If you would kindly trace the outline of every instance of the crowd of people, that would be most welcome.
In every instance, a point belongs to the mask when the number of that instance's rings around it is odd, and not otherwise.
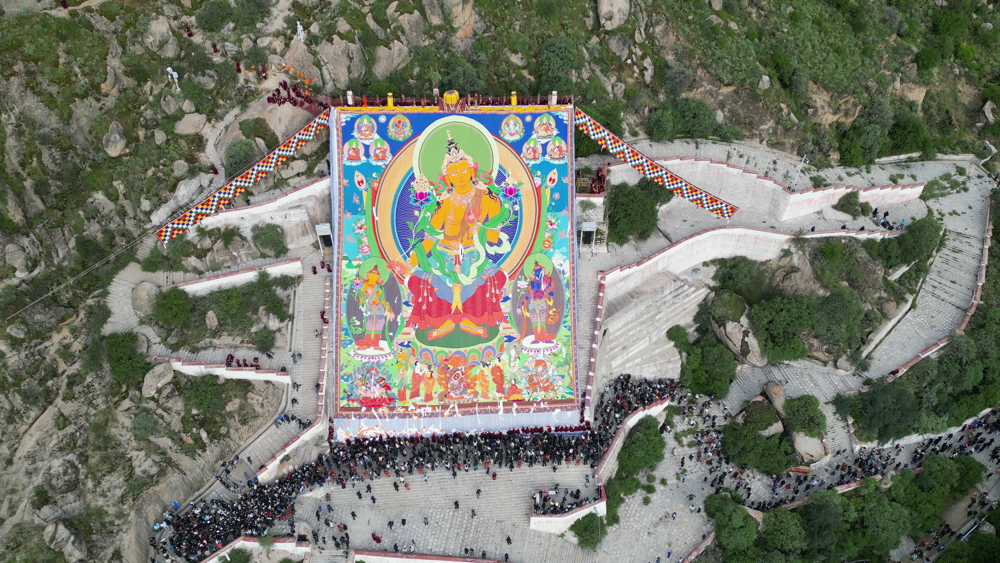
[[[299,467],[269,485],[260,484],[255,477],[233,484],[223,477],[229,491],[241,492],[237,500],[230,502],[217,499],[191,506],[182,513],[168,513],[167,528],[172,534],[159,542],[150,537],[151,545],[161,555],[175,552],[190,561],[200,561],[240,536],[267,535],[277,521],[287,521],[289,530],[294,530],[294,500],[297,494],[326,485],[345,487],[358,485],[377,477],[393,477],[408,488],[406,477],[443,469],[456,479],[459,472],[484,471],[495,481],[498,471],[539,465],[557,470],[564,463],[595,467],[625,418],[632,412],[664,399],[688,394],[672,381],[651,381],[623,374],[609,385],[598,406],[596,427],[588,422],[574,427],[528,428],[473,434],[459,433],[429,436],[389,437],[335,441],[332,423],[328,440],[330,451],[321,455],[313,462]],[[565,499],[547,506],[545,510],[571,510],[570,505],[579,506],[590,501],[579,493],[567,491]],[[308,426],[312,421],[301,421],[290,415],[280,415],[275,424],[298,422],[300,426]],[[349,537],[344,527],[343,533],[334,537],[336,547],[349,546]],[[317,534],[313,541],[325,539]],[[321,513],[317,511],[316,520],[320,521]]]
[[[560,488],[557,483],[552,489],[541,489],[533,497],[533,513],[543,515],[564,514],[581,506],[585,506],[599,499],[601,495],[601,486],[597,487],[594,499],[589,496],[584,497],[580,489],[570,490],[568,488],[563,490],[561,500],[559,500]]]

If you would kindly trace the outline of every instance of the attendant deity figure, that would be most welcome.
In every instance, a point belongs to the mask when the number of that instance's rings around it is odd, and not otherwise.
[[[439,203],[429,218],[429,229],[425,228],[424,239],[411,253],[408,261],[414,270],[406,284],[412,295],[413,309],[408,321],[419,330],[428,330],[427,339],[432,341],[450,334],[457,328],[483,342],[488,338],[488,327],[497,325],[505,318],[500,306],[508,276],[487,258],[487,246],[502,242],[499,228],[490,227],[505,210],[499,197],[488,189],[478,176],[478,165],[459,147],[449,132],[446,153],[439,177],[447,191],[439,195]]]
[[[547,331],[547,323],[557,321],[554,300],[553,280],[551,276],[539,262],[535,262],[528,285],[521,300],[520,307],[525,322],[521,337],[523,341],[529,323],[530,324],[535,342],[549,344],[553,343],[555,336]]]
[[[363,315],[364,336],[357,343],[358,349],[362,350],[380,347],[387,321],[393,320],[395,315],[386,299],[382,286],[385,281],[377,265],[363,273],[364,277],[360,288],[356,295]]]
[[[528,142],[525,145],[522,152],[522,155],[525,160],[538,160],[541,156],[541,154],[537,143]]]

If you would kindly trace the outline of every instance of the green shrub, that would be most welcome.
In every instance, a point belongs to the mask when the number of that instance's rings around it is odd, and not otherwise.
[[[247,549],[237,548],[229,551],[228,553],[229,563],[253,563],[253,559],[252,555]]]
[[[673,106],[669,105],[654,109],[647,118],[645,126],[646,133],[652,141],[660,142],[665,141],[671,141],[675,139],[680,128],[679,118]]]
[[[861,208],[858,191],[850,191],[839,199],[837,203],[833,205],[833,208],[840,211],[851,215],[851,217],[856,219],[861,213]]]
[[[284,240],[284,230],[277,224],[270,223],[270,224],[254,226],[252,230],[252,237],[255,244],[263,250],[269,251],[275,258],[283,256],[287,253],[288,249],[285,245]]]
[[[818,399],[811,395],[804,395],[793,399],[786,400],[784,407],[785,414],[784,425],[788,432],[802,432],[809,436],[820,439],[826,430],[826,416],[820,409]]]
[[[258,138],[262,139],[268,149],[272,149],[279,144],[279,140],[277,136],[264,118],[259,118],[249,119],[240,122],[239,127],[242,134],[246,139],[251,140]]]
[[[783,433],[766,438],[758,433],[757,429],[750,425],[741,425],[735,422],[731,422],[723,428],[722,449],[737,464],[745,464],[751,467],[755,467],[765,473],[772,475],[778,475],[784,472],[793,462],[791,445]]]
[[[152,367],[143,356],[135,352],[137,341],[137,335],[131,332],[110,334],[105,340],[104,346],[113,379],[126,386],[131,387],[140,384],[144,375]]]
[[[659,424],[655,418],[646,415],[639,421],[626,438],[618,458],[618,469],[615,476],[634,476],[644,469],[653,469],[664,457],[665,440],[658,430]]]
[[[227,171],[230,175],[243,171],[257,161],[257,150],[253,141],[248,139],[238,139],[229,143],[225,150],[225,160]]]
[[[203,417],[213,418],[219,416],[225,408],[226,400],[216,379],[210,376],[193,377],[190,385],[182,393],[185,404],[189,412],[193,409],[197,409]]]
[[[191,297],[183,290],[177,287],[173,287],[159,294],[156,299],[153,310],[152,315],[156,320],[163,324],[173,327],[180,327],[186,324],[189,320],[194,307]]]
[[[601,519],[597,514],[590,512],[585,516],[576,521],[570,526],[569,530],[575,534],[577,538],[579,547],[585,549],[594,550],[603,539],[606,534],[607,526],[602,523]]]
[[[778,415],[777,411],[771,404],[764,401],[754,401],[749,404],[744,411],[745,416],[744,420],[744,424],[759,430],[763,430],[771,426],[778,421]]]
[[[734,292],[726,290],[720,290],[716,294],[711,303],[709,309],[713,319],[720,325],[730,322],[739,322],[747,308],[746,301]]]
[[[709,332],[698,338],[695,342],[679,348],[687,354],[681,370],[680,382],[692,392],[721,398],[727,395],[738,366],[732,354],[727,347],[722,344],[714,332]]]
[[[233,13],[232,5],[226,0],[215,0],[204,3],[201,8],[196,14],[196,21],[199,27],[208,32],[215,32],[220,30],[228,24],[232,17]]]
[[[264,353],[273,350],[275,343],[275,333],[267,328],[262,328],[255,333],[253,339],[255,349],[260,353]]]
[[[144,409],[140,409],[131,423],[130,429],[134,437],[138,440],[146,440],[158,429],[158,421],[152,413]]]
[[[42,486],[34,486],[31,502],[31,507],[35,510],[39,510],[45,506],[54,502],[54,499],[51,495],[46,487]]]
[[[236,0],[233,18],[237,28],[243,30],[252,30],[258,22],[262,21],[270,14],[271,4],[269,0]]]
[[[545,41],[538,57],[535,75],[536,79],[536,92],[541,95],[547,95],[553,90],[565,95],[573,94],[574,86],[570,73],[579,67],[577,54],[579,49],[570,38],[572,35],[559,34]]]
[[[43,527],[33,527],[18,525],[12,528],[3,540],[0,551],[0,562],[5,563],[66,563],[65,557],[61,551],[56,551],[47,546],[43,537]]]
[[[720,546],[726,554],[734,554],[748,550],[752,546],[757,534],[756,522],[742,506],[734,502],[728,494],[714,494],[706,498],[705,503],[706,514],[715,521],[716,537]]]
[[[815,314],[810,298],[798,295],[779,295],[752,306],[748,315],[753,331],[761,346],[762,350],[768,357],[768,362],[774,364],[804,358],[808,353],[808,349],[801,339],[803,332],[813,327],[815,320]]]

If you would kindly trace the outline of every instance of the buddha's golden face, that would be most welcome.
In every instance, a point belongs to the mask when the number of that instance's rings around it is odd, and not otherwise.
[[[379,272],[375,269],[371,269],[367,274],[365,280],[366,284],[373,285],[377,285],[379,281],[380,277]]]
[[[445,174],[445,178],[448,185],[460,193],[464,193],[470,188],[475,175],[475,169],[465,160],[461,160],[447,165]]]

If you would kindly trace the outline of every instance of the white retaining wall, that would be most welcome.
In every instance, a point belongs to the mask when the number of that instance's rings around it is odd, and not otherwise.
[[[311,203],[315,199],[319,198],[326,204],[329,197],[329,177],[325,177],[286,193],[272,200],[239,208],[224,210],[202,220],[200,225],[207,229],[232,225],[242,226],[246,224],[251,225],[269,223],[280,223],[278,214],[294,206]],[[327,211],[330,206],[326,205]]]
[[[229,560],[227,553],[231,550],[239,548],[251,550],[260,547],[257,537],[243,536],[227,545],[204,560],[203,563],[222,563]],[[311,552],[310,542],[297,542],[293,539],[289,538],[275,538],[274,541],[273,549],[304,557]]]
[[[258,271],[263,270],[275,278],[282,275],[297,276],[303,275],[302,265],[300,257],[288,260],[272,264],[262,268],[252,268],[178,284],[170,287],[177,287],[183,290],[193,297],[205,295],[217,291],[243,285],[255,281],[258,276]]]
[[[348,559],[348,563],[428,563],[498,563],[494,560],[476,558],[443,556],[439,556],[424,554],[407,554],[401,553],[360,550],[351,550]]]
[[[602,500],[578,508],[565,514],[551,515],[542,515],[532,514],[530,518],[529,528],[538,531],[555,534],[561,534],[567,532],[573,523],[596,510],[599,516],[603,517],[607,514],[606,500],[603,496],[603,488],[602,491]]]
[[[741,210],[769,215],[781,222],[810,214],[832,205],[849,192],[857,190],[861,202],[868,202],[875,207],[917,199],[923,191],[924,183],[901,186],[883,186],[864,188],[853,186],[836,186],[791,192],[783,185],[774,180],[723,162],[685,157],[655,160],[656,162],[697,187],[736,206]],[[633,184],[639,181],[641,174],[629,166],[623,164],[608,167],[608,184],[624,183]]]
[[[171,365],[173,370],[193,376],[215,375],[224,377],[228,379],[239,379],[269,381],[286,384],[291,382],[287,372],[282,374],[273,370],[257,370],[253,368],[242,368],[232,367],[228,368],[223,364],[219,365],[194,362],[185,362],[178,358],[157,358],[153,361],[168,361]]]
[[[755,261],[771,260],[797,235],[747,227],[717,227],[684,238],[639,262],[626,266],[617,267],[604,274],[606,301],[637,287],[654,272],[665,271],[676,274],[708,261],[743,256]],[[861,239],[889,237],[889,232],[839,230],[808,233],[800,236],[807,238],[848,237]]]

